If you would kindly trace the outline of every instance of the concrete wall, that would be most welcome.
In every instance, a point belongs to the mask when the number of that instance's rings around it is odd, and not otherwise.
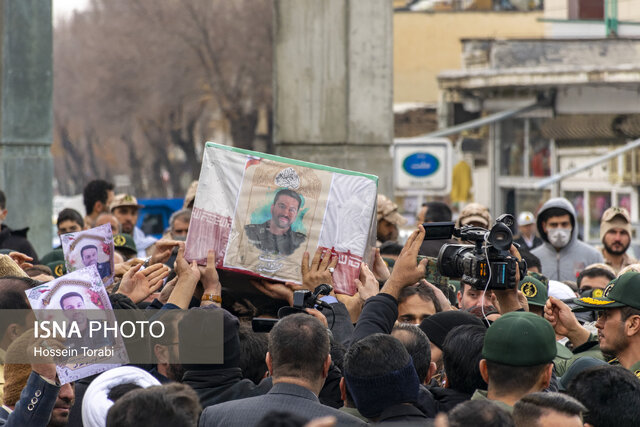
[[[0,70],[0,188],[6,193],[8,214],[5,224],[14,229],[30,227],[28,237],[38,254],[42,255],[51,250],[52,225],[51,221],[53,166],[50,150],[52,138],[52,26],[51,0],[0,0],[0,51],[2,64]]]
[[[441,70],[462,68],[462,51],[461,38],[539,38],[544,36],[545,24],[536,20],[542,17],[542,12],[449,12],[425,13],[395,12],[394,20],[394,102],[420,102],[435,103],[438,99],[437,75]]]
[[[275,4],[276,27],[274,53],[275,60],[274,75],[275,111],[274,138],[276,153],[283,156],[379,175],[379,191],[390,194],[392,186],[389,146],[393,138],[392,83],[393,62],[392,49],[392,9],[389,0],[277,0]]]

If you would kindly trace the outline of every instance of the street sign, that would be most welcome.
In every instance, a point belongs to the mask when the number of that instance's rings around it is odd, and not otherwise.
[[[394,186],[397,191],[409,194],[416,193],[427,195],[445,195],[451,191],[452,169],[452,148],[449,139],[445,138],[395,138],[393,147],[394,157]]]

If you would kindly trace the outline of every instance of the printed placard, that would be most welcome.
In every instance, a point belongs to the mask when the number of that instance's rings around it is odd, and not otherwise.
[[[34,338],[41,341],[41,345],[34,347],[32,357],[54,357],[58,375],[62,384],[78,380],[110,369],[116,365],[128,363],[127,353],[122,338],[113,327],[110,331],[106,326],[115,326],[116,321],[108,295],[95,264],[88,267],[77,270],[50,282],[25,291],[36,318],[34,333]]]
[[[216,252],[217,267],[281,281],[301,282],[300,264],[305,250],[312,255],[318,247],[329,249],[339,258],[333,278],[336,291],[352,295],[357,290],[354,281],[358,276],[360,264],[370,254],[375,242],[375,208],[377,188],[377,177],[360,173],[259,153],[207,142],[204,153],[201,173],[186,244],[186,258],[202,264],[206,263],[207,252],[212,249]]]
[[[71,272],[91,266],[95,265],[98,272],[105,286],[112,285],[114,278],[114,248],[112,230],[110,224],[103,224],[103,225],[87,230],[71,233],[61,235],[61,239],[65,262],[67,272]]]

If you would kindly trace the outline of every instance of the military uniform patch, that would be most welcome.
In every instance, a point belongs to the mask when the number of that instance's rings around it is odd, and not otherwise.
[[[116,235],[113,240],[115,245],[117,246],[121,246],[125,245],[126,241],[125,237],[121,235]]]
[[[640,368],[639,370],[635,370],[634,373],[636,377],[640,379]]]
[[[535,297],[537,295],[538,291],[536,285],[531,282],[527,282],[523,283],[520,289],[526,297],[531,298]]]
[[[584,297],[579,299],[579,301],[580,301],[587,304],[600,305],[608,305],[616,302],[611,300],[609,301],[605,301],[596,299],[589,297]]]
[[[599,298],[600,298],[604,295],[604,291],[601,289],[594,289],[592,293],[592,297]]]
[[[54,270],[54,274],[58,277],[62,276],[63,274],[63,264],[60,264],[56,266]]]

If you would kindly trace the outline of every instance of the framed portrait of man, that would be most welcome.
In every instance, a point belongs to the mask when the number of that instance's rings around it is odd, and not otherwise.
[[[87,230],[72,233],[62,234],[61,239],[67,273],[80,269],[94,265],[106,287],[113,283],[114,273],[114,250],[112,230],[110,224],[105,224],[100,226]]]
[[[375,242],[375,204],[377,189],[377,177],[369,175],[211,143],[207,143],[186,244],[186,259],[206,263],[206,253],[211,249],[216,251],[217,268],[283,281],[301,283],[300,265],[304,252],[314,253],[318,247],[330,250],[339,258],[334,275],[334,284],[337,292],[352,294],[356,291],[353,281],[358,275],[360,263],[370,254]]]
[[[97,322],[102,326],[106,322],[111,326],[115,324],[116,320],[107,292],[94,263],[90,266],[77,270],[45,284],[25,291],[38,322],[34,335],[58,341],[59,346],[53,346],[45,340],[37,347],[39,352],[35,357],[47,355],[50,349],[62,347],[65,351],[55,357],[57,373],[62,384],[70,382],[105,371],[118,364],[128,363],[127,353],[122,338],[97,330],[91,331],[90,322]]]

